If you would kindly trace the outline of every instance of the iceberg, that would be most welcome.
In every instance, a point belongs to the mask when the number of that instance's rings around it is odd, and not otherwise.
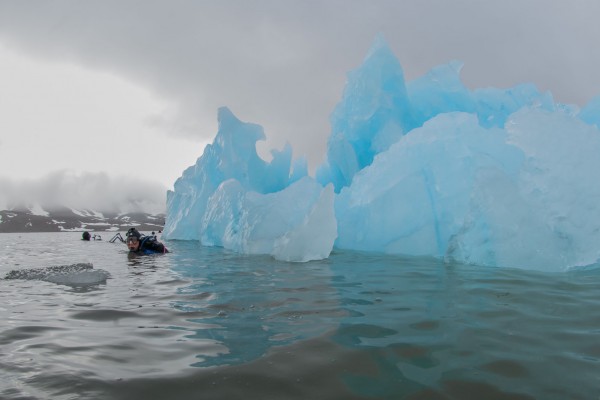
[[[492,88],[467,89],[460,80],[461,62],[453,61],[436,67],[420,78],[405,83],[402,67],[382,36],[378,36],[361,66],[349,73],[342,99],[331,115],[331,131],[324,163],[318,167],[314,178],[308,175],[305,159],[292,160],[291,146],[274,152],[272,161],[267,163],[256,154],[256,141],[266,138],[260,126],[241,122],[226,108],[219,109],[219,132],[193,167],[188,168],[167,195],[167,222],[162,238],[196,240],[207,246],[220,246],[247,254],[267,254],[284,261],[306,261],[327,258],[333,248],[432,257],[462,263],[554,271],[596,264],[600,258],[600,206],[596,204],[600,194],[600,95],[583,108],[555,102],[550,92],[539,92],[533,84],[525,83],[508,89]]]
[[[201,235],[200,239],[203,244],[211,246],[219,246],[246,254],[269,254],[278,260],[289,261],[307,261],[323,259],[329,256],[337,234],[337,228],[333,205],[333,185],[324,188],[311,178],[305,177],[283,190],[275,193],[262,194],[245,190],[237,180],[231,179],[223,182],[208,200],[205,213],[200,226]]]
[[[273,158],[270,163],[263,161],[256,152],[256,141],[266,138],[259,125],[241,122],[226,108],[221,108],[218,115],[219,130],[213,143],[207,147],[195,166],[188,168],[176,182],[173,191],[167,193],[167,220],[161,238],[166,239],[199,240],[204,245],[221,247],[246,254],[268,254],[282,261],[308,261],[328,258],[337,235],[337,225],[334,212],[333,185],[328,185],[324,187],[308,176],[305,159],[295,160],[292,167],[291,148],[288,144],[281,152],[272,151]]]

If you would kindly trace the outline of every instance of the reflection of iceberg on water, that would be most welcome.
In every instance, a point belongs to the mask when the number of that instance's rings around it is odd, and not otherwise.
[[[249,257],[215,248],[204,249],[199,252],[196,244],[189,242],[180,242],[175,244],[176,249],[169,258],[173,263],[171,268],[180,278],[190,283],[178,289],[177,300],[170,303],[174,308],[185,313],[188,322],[183,329],[189,331],[185,338],[201,342],[196,355],[197,361],[192,365],[198,367],[243,363],[255,360],[268,353],[272,348],[319,336],[337,327],[339,319],[346,316],[347,312],[340,308],[337,289],[330,284],[332,259],[305,263],[302,269],[293,264],[278,262],[267,256]]]
[[[580,111],[577,106],[555,103],[550,93],[539,93],[533,85],[525,84],[507,89],[487,88],[470,91],[460,82],[460,63],[454,62],[434,68],[423,77],[405,84],[402,68],[382,37],[378,38],[361,66],[349,74],[344,96],[332,115],[332,131],[328,143],[327,160],[319,167],[315,178],[308,177],[305,160],[292,161],[290,146],[275,152],[269,164],[258,157],[254,144],[265,136],[260,126],[240,122],[225,107],[219,111],[219,133],[194,166],[187,169],[168,195],[167,220],[163,238],[200,240],[202,244],[218,246],[249,254],[270,254],[280,260],[303,261],[327,258],[333,247],[395,254],[432,256],[465,263],[553,270],[596,263],[600,256],[600,220],[598,172],[600,167],[599,99],[594,100]]]

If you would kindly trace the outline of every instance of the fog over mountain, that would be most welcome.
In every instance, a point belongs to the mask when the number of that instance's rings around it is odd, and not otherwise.
[[[487,85],[504,88],[532,81],[542,92],[551,89],[555,101],[583,106],[600,92],[600,52],[596,51],[600,28],[600,1],[587,1],[506,0],[501,2],[466,0],[455,1],[433,0],[349,0],[303,1],[297,0],[142,1],[8,0],[0,3],[0,204],[27,202],[55,205],[65,201],[67,206],[129,210],[148,206],[164,209],[165,187],[169,187],[187,166],[192,165],[217,132],[217,108],[227,106],[243,121],[263,125],[268,141],[257,143],[261,157],[289,142],[296,156],[306,156],[310,173],[323,162],[330,129],[329,116],[341,97],[348,71],[360,64],[375,35],[383,33],[402,64],[407,81],[416,80],[432,68],[455,59],[464,62],[461,79],[469,89]],[[141,175],[149,180],[130,179],[136,170],[116,160],[129,160],[133,151],[136,164],[150,159],[155,172]]]
[[[166,187],[157,182],[140,180],[126,177],[111,177],[104,173],[75,173],[71,171],[62,170],[49,173],[40,179],[18,181],[0,177],[0,210],[9,209],[30,208],[36,206],[48,211],[63,207],[82,210],[91,210],[107,213],[121,213],[146,212],[156,214],[165,212],[165,205]]]

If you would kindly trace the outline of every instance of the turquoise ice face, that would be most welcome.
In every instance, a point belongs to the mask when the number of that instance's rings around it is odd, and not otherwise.
[[[261,126],[240,121],[226,108],[219,109],[219,132],[195,165],[185,171],[168,194],[167,221],[163,238],[199,240],[205,245],[220,246],[246,254],[267,254],[284,261],[306,261],[327,258],[334,248],[433,257],[471,264],[551,270],[594,264],[600,256],[600,232],[592,222],[600,219],[598,176],[600,144],[598,100],[593,101],[580,112],[576,106],[555,103],[550,92],[541,93],[530,83],[507,89],[489,88],[470,90],[460,80],[461,62],[455,61],[434,68],[424,76],[406,84],[401,65],[383,38],[378,36],[362,65],[349,73],[344,95],[331,116],[332,129],[325,162],[317,168],[315,178],[309,177],[304,159],[292,161],[291,146],[274,152],[271,162],[263,161],[256,152],[256,141],[266,139]]]

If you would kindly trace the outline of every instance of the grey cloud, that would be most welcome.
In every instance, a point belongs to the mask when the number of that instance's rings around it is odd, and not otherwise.
[[[87,209],[104,212],[133,212],[142,211],[154,213],[165,213],[165,207],[166,187],[153,182],[124,177],[113,178],[103,173],[85,173],[77,174],[67,171],[55,171],[37,180],[14,181],[7,178],[0,178],[0,209],[39,205],[46,210],[51,210],[60,207],[67,207],[75,209]]]
[[[240,119],[263,125],[270,143],[279,148],[287,139],[297,154],[307,154],[311,166],[321,162],[329,130],[329,115],[342,94],[346,73],[360,64],[376,34],[382,31],[403,65],[408,79],[416,78],[438,64],[457,59],[464,61],[463,79],[469,87],[495,86],[506,87],[523,82],[534,82],[542,90],[550,89],[559,101],[582,104],[600,92],[600,53],[593,51],[600,29],[595,20],[600,13],[600,3],[594,1],[550,2],[543,0],[510,0],[499,2],[468,0],[447,1],[343,0],[318,1],[314,0],[126,1],[107,0],[99,2],[63,1],[0,1],[0,40],[45,57],[84,63],[91,67],[112,71],[151,88],[158,94],[175,102],[178,108],[169,121],[161,120],[159,124],[174,133],[212,140],[216,128],[216,109],[227,105]]]

